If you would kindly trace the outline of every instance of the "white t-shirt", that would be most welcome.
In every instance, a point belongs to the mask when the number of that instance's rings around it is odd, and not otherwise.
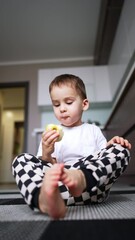
[[[96,126],[92,124],[84,123],[82,125],[74,127],[65,127],[63,126],[64,135],[61,141],[55,143],[55,150],[53,154],[52,153],[52,157],[56,158],[57,162],[61,163],[62,162],[67,165],[71,165],[78,161],[78,159],[80,159],[85,158],[91,154],[92,154],[101,149],[106,147],[106,140],[99,127]],[[42,155],[42,144],[41,142],[38,150],[37,157],[43,156]]]

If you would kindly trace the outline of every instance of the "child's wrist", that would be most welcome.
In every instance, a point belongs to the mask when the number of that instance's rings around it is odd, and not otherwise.
[[[53,164],[56,163],[55,159],[54,159],[49,155],[50,156],[44,155],[40,158],[44,161],[46,161]]]

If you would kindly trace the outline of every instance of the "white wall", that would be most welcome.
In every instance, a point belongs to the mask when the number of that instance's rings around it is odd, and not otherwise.
[[[59,75],[64,74],[72,74],[78,76],[84,81],[86,88],[87,96],[90,102],[98,102],[111,101],[112,99],[110,88],[110,84],[108,72],[108,67],[106,66],[102,66],[94,67],[96,66],[90,67],[92,66],[89,67],[80,67],[68,68],[46,69],[42,69],[38,71],[38,96],[37,103],[38,101],[38,106],[42,106],[51,105],[51,102],[48,89],[49,89],[49,85],[54,78]]]
[[[134,53],[135,49],[135,1],[133,0],[125,0],[121,16],[117,30],[116,35],[111,54],[109,62],[109,71],[110,85],[112,97],[114,97],[116,91],[121,82],[123,76],[130,60]]]

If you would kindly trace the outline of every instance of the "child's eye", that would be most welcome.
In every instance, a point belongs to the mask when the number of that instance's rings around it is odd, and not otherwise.
[[[70,105],[74,102],[69,101],[71,102],[67,102],[68,105]]]
[[[61,105],[59,104],[53,104],[54,107],[59,107]]]

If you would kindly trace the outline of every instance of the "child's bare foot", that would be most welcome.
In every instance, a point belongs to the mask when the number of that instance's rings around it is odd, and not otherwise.
[[[66,211],[66,207],[64,201],[61,196],[60,191],[59,193],[58,182],[60,181],[64,166],[63,164],[54,164],[46,173],[44,178],[42,186],[40,191],[39,198],[39,206],[40,210],[44,213],[48,213],[48,215],[55,219],[62,218],[65,216]]]
[[[82,171],[81,170],[71,169],[64,169],[61,179],[61,180],[63,183],[64,184],[69,188],[69,192],[75,197],[79,197],[85,189],[86,187],[86,182],[85,177]]]

